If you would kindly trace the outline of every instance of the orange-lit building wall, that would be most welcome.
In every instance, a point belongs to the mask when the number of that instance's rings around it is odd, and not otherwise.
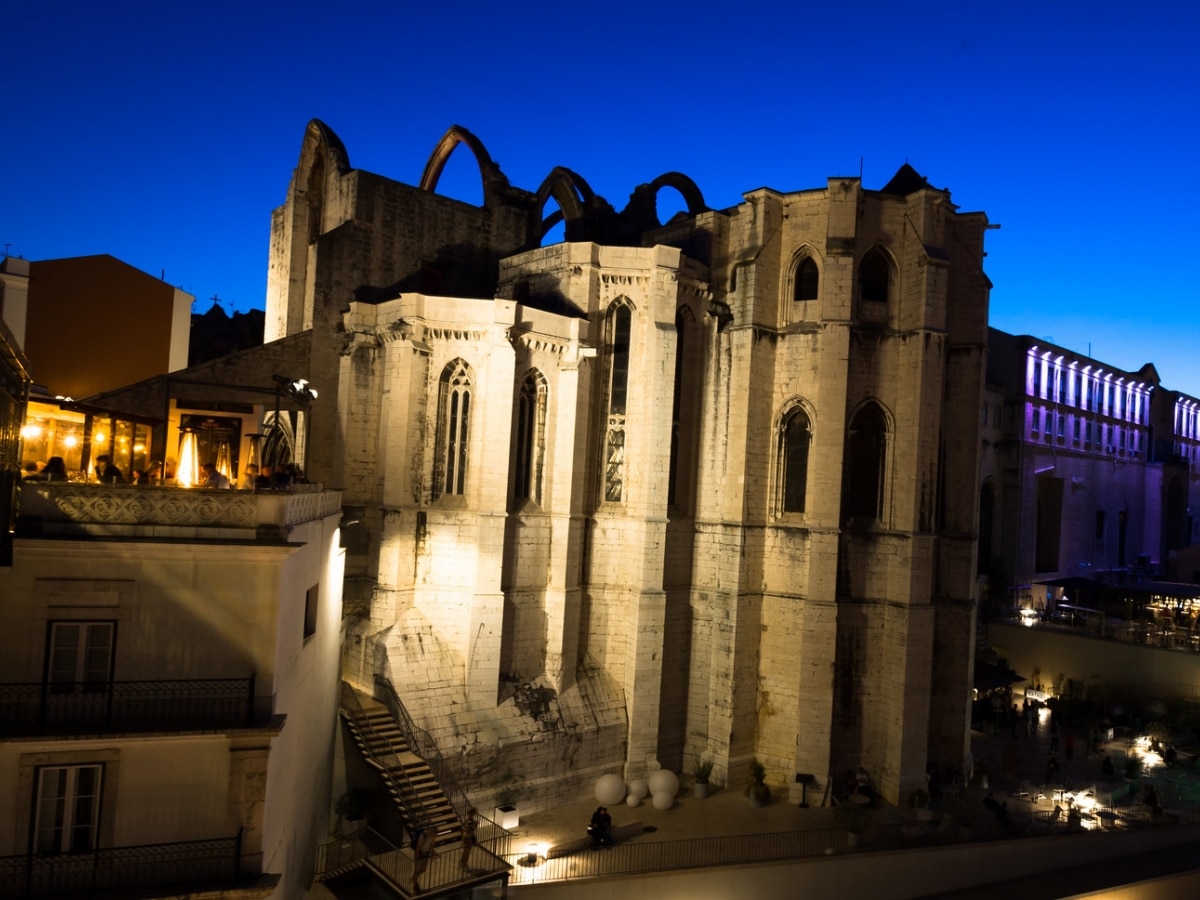
[[[69,396],[78,399],[185,367],[192,297],[173,286],[108,255],[91,256],[33,262],[30,271],[25,347],[35,382],[46,386],[52,394]]]

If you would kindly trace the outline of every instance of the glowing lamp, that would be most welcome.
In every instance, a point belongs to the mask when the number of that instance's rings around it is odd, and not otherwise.
[[[199,464],[198,441],[195,431],[191,428],[182,430],[180,441],[180,456],[178,465],[176,469],[176,485],[188,488],[197,486],[199,482]]]

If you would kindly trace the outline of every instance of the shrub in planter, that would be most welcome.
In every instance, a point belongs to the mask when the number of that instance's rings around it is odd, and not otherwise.
[[[755,759],[751,764],[750,770],[752,779],[746,790],[746,795],[754,806],[764,806],[770,801],[770,789],[765,783],[766,771],[765,767]]]

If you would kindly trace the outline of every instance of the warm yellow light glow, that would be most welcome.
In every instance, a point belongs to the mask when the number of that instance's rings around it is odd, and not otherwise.
[[[78,439],[73,435],[67,435],[63,441],[64,445],[68,448],[75,448],[78,443]]]
[[[134,452],[139,453],[144,452],[145,448],[144,444],[139,443],[135,444],[133,448]]]
[[[30,440],[40,437],[42,433],[41,427],[35,424],[30,424],[21,428],[21,436],[23,439]]]
[[[106,435],[101,432],[96,432],[93,437],[93,442],[99,444],[104,444],[106,441]]]
[[[199,465],[197,435],[191,431],[186,431],[181,435],[180,457],[176,472],[176,485],[183,487],[195,487],[199,481]]]
[[[230,451],[230,446],[228,442],[223,441],[218,444],[217,456],[215,464],[217,471],[227,479],[232,480],[232,475]]]

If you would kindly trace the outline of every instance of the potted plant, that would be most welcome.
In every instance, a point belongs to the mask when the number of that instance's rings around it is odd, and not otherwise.
[[[367,789],[356,788],[345,791],[335,802],[335,812],[342,818],[342,831],[344,835],[351,835],[365,827],[366,816],[374,802],[374,793]]]
[[[850,849],[857,849],[861,844],[866,815],[865,810],[860,806],[846,802],[842,802],[836,807],[835,814],[838,820],[847,829],[847,844]]]
[[[919,821],[927,821],[932,818],[932,813],[929,808],[930,796],[928,792],[920,787],[912,790],[908,796],[908,807],[914,811],[915,818]]]
[[[699,799],[703,799],[707,798],[709,789],[709,780],[713,767],[713,761],[700,756],[696,762],[693,769],[694,777],[694,794]]]
[[[496,822],[504,829],[511,830],[519,827],[519,812],[517,808],[517,804],[526,788],[525,784],[508,773],[505,784],[496,794]]]
[[[1127,782],[1135,782],[1140,778],[1143,768],[1143,763],[1141,757],[1131,754],[1126,757],[1124,777]]]
[[[746,795],[754,806],[762,807],[770,801],[770,789],[765,783],[766,769],[759,761],[753,760],[750,767],[751,781],[746,790]]]

